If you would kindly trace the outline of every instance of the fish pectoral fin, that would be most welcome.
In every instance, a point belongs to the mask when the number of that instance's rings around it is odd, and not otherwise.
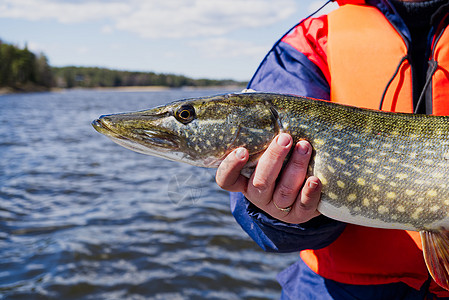
[[[444,289],[449,290],[449,231],[445,230],[432,232],[428,231],[421,231],[420,233],[422,241],[424,256],[426,264],[430,274],[437,284],[444,288]]]

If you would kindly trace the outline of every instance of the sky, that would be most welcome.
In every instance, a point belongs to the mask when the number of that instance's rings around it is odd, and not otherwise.
[[[44,52],[52,66],[90,66],[132,71],[147,71],[183,75],[194,78],[249,80],[268,50],[289,28],[324,4],[327,0],[136,0],[0,0],[0,40],[22,47],[26,46],[35,53]],[[321,14],[337,7],[332,2]]]

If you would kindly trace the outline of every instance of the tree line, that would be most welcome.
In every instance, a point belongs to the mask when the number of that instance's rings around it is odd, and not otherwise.
[[[59,88],[69,88],[84,87],[88,88],[99,87],[149,86],[184,87],[201,87],[235,85],[244,85],[245,83],[232,80],[194,79],[185,76],[172,74],[159,74],[152,72],[137,72],[114,70],[105,68],[91,67],[78,67],[74,66],[62,67],[51,67],[46,57],[43,53],[35,54],[29,50],[26,45],[23,49],[17,46],[5,43],[0,40],[0,88],[9,88],[20,91],[27,91],[46,90],[54,87]]]
[[[159,74],[152,72],[137,72],[114,70],[104,68],[92,67],[80,67],[71,66],[67,67],[52,68],[55,84],[58,87],[66,88],[81,87],[111,87],[134,86],[163,86],[176,88],[188,86],[193,87],[223,86],[228,85],[236,85],[234,84],[244,85],[244,83],[231,80],[195,79],[180,75],[168,74]]]
[[[31,89],[39,87],[47,89],[53,86],[53,76],[51,68],[46,57],[43,53],[36,55],[28,50],[26,46],[22,49],[16,46],[5,43],[0,40],[0,87],[8,87],[19,90],[24,89]]]

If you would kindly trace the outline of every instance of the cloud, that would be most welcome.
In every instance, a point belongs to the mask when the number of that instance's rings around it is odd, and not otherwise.
[[[269,25],[279,21],[288,17],[295,11],[295,1],[287,0],[274,1],[266,0],[208,0],[172,1],[168,1],[160,2],[151,1],[142,3],[139,10],[135,10],[131,13],[120,17],[116,25],[119,29],[131,31],[136,33],[143,37],[154,38],[173,38],[207,36],[218,36],[236,30],[243,28],[255,28]]]
[[[101,28],[101,32],[105,34],[110,34],[114,32],[114,30],[110,25],[106,25]]]
[[[214,38],[198,41],[193,41],[189,43],[190,46],[196,48],[200,53],[206,57],[213,58],[225,58],[248,57],[257,57],[262,58],[268,50],[266,45],[259,46],[249,41],[242,41],[225,38]]]
[[[73,3],[61,1],[41,0],[2,0],[0,3],[0,17],[8,18],[23,19],[33,21],[53,19],[61,23],[81,23],[81,22],[97,20],[103,18],[113,18],[128,12],[130,7],[124,3],[114,2],[105,3],[99,2],[83,2]]]
[[[114,28],[134,33],[145,38],[184,38],[204,36],[218,36],[240,29],[264,27],[287,18],[296,11],[296,4],[294,0],[187,0],[182,1],[172,0],[159,1],[155,0],[101,1],[66,1],[44,0],[0,0],[0,17],[22,19],[34,21],[41,20],[55,20],[61,23],[79,23],[91,21],[101,21],[107,23],[107,32]]]

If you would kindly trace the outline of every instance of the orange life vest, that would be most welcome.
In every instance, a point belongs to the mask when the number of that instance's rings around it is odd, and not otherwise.
[[[382,110],[401,112],[413,112],[411,67],[406,59],[407,47],[401,36],[378,9],[371,6],[347,4],[328,14],[328,31],[327,54],[330,75],[331,101],[365,108],[378,109],[383,98]],[[349,284],[383,284],[397,282],[403,282],[418,290],[429,277],[424,261],[419,234],[415,232],[370,228],[348,224],[341,236],[329,246],[319,250],[306,250],[301,252],[301,257],[310,268],[323,277]],[[449,115],[449,30],[442,31],[432,50],[433,58],[437,63],[427,95],[432,97],[432,113],[439,115]],[[449,296],[449,292],[443,290],[433,282],[430,290],[440,296]]]

